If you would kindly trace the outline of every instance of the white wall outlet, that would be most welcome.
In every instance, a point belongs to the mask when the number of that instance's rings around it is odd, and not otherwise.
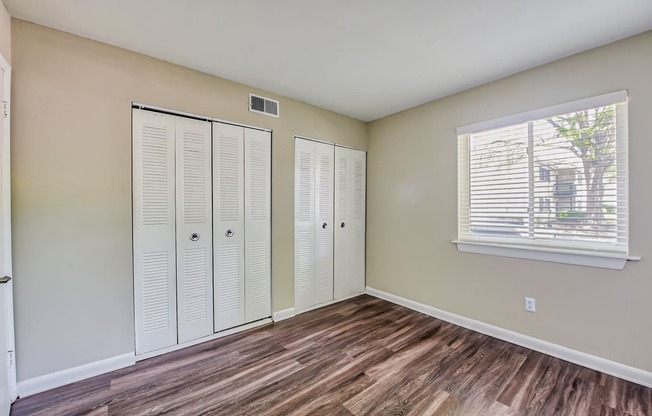
[[[537,312],[536,311],[536,302],[534,298],[526,297],[525,298],[525,311],[533,313]]]

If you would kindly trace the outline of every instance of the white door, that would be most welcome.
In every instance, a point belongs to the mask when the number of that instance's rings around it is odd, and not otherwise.
[[[178,342],[182,343],[213,334],[213,327],[212,218],[211,181],[211,123],[182,117],[176,117],[176,257],[178,332]]]
[[[244,177],[243,173],[244,155],[244,128],[222,123],[213,123],[213,207],[214,229],[214,291],[215,309],[214,328],[215,332],[245,323],[244,276],[244,243],[245,239],[244,224]]]
[[[297,138],[295,144],[295,253],[295,308],[298,313],[314,305],[315,281],[314,276],[316,267],[314,262],[315,238],[314,232],[315,224],[315,213],[316,209],[314,205],[315,195],[316,156],[315,143]]]
[[[298,138],[295,141],[295,307],[299,312],[333,299],[333,166],[334,146]]]
[[[333,196],[334,146],[320,143],[316,145],[315,206],[315,249],[314,256],[316,268],[315,273],[315,303],[319,304],[333,300],[333,226]]]
[[[175,116],[134,109],[132,114],[133,136],[133,196],[134,281],[136,338],[136,353],[141,354],[177,344],[177,338],[175,220],[175,143],[176,125]]]
[[[245,322],[251,322],[271,316],[271,133],[246,127],[244,135],[244,173],[245,207]]]
[[[8,110],[10,94],[10,68],[7,62],[0,55],[0,97],[2,104],[0,119],[0,416],[9,416],[11,402],[16,398],[16,379],[14,353],[13,288],[13,283],[10,279],[12,272],[11,255],[10,176],[10,160],[9,119]]]
[[[334,299],[344,299],[364,292],[365,286],[365,221],[366,179],[366,153],[358,150],[336,147],[335,151],[336,175],[335,198],[335,228],[334,287]]]

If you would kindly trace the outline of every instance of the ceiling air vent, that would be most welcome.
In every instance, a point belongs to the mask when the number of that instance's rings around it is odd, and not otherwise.
[[[252,94],[249,94],[249,111],[263,114],[279,118],[279,102],[274,100]]]

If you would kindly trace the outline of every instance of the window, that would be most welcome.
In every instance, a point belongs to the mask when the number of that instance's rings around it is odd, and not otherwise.
[[[627,93],[622,91],[473,125],[458,129],[458,247],[464,243],[552,253],[582,252],[591,256],[600,255],[625,258],[628,252],[627,133]]]
[[[550,180],[550,170],[547,168],[543,166],[540,166],[539,169],[539,180],[542,182],[549,182]]]

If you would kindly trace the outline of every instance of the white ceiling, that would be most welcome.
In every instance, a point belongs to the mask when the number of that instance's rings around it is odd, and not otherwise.
[[[3,0],[12,16],[124,48],[280,94],[365,121],[369,121],[548,62],[638,33],[652,29],[652,0],[268,0]]]

